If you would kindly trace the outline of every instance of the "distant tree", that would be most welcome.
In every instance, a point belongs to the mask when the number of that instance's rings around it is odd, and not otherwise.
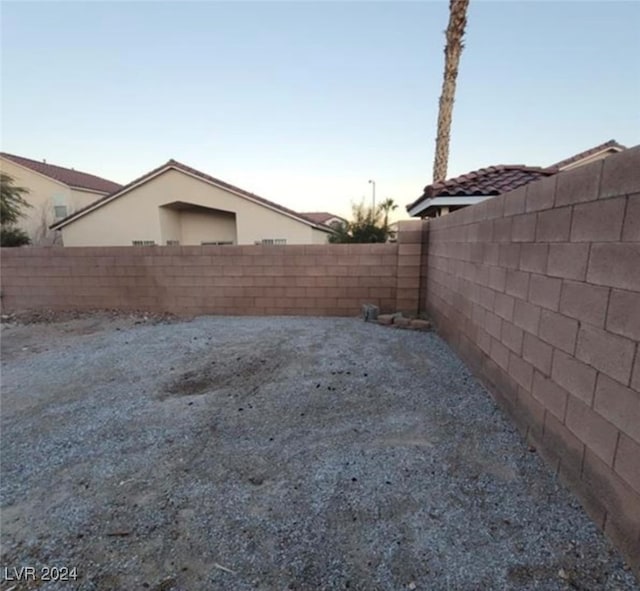
[[[31,243],[28,235],[22,230],[16,227],[15,224],[24,213],[23,209],[32,206],[22,197],[29,192],[26,188],[15,186],[13,178],[5,173],[0,173],[0,246],[20,246]]]
[[[384,210],[380,205],[374,210],[370,207],[366,206],[362,203],[352,205],[352,220],[335,227],[335,233],[329,237],[329,242],[334,243],[377,243],[386,242],[389,236],[388,224],[383,214]]]
[[[334,231],[334,233],[329,236],[329,243],[347,243],[351,242],[350,227],[349,222],[337,222],[331,225]]]
[[[389,225],[389,217],[390,213],[398,208],[398,206],[392,198],[388,198],[380,203],[379,207],[384,216],[384,227],[388,229]]]

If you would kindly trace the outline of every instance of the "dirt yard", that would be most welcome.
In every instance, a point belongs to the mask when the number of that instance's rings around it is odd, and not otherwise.
[[[152,321],[98,315],[56,322],[2,326],[1,504],[2,508],[1,589],[169,590],[481,590],[566,589],[623,591],[638,588],[630,571],[569,493],[558,484],[463,365],[435,334],[393,330],[351,319],[257,318],[202,317],[188,322]],[[76,568],[76,582],[47,582],[40,579],[43,567]],[[38,580],[15,580],[20,567],[35,567]]]

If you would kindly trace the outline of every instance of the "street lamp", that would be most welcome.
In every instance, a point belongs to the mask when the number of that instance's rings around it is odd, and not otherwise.
[[[376,185],[375,180],[369,180],[368,183],[371,184],[372,184],[372,212],[375,212],[375,187]]]

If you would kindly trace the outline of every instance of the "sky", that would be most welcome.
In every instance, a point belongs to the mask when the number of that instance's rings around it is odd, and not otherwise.
[[[376,183],[376,199],[392,198],[400,205],[395,218],[407,217],[404,206],[418,197],[431,181],[438,103],[441,89],[448,1],[362,1],[232,2],[84,1],[68,2],[2,2],[0,6],[1,60],[1,150],[85,171],[125,184],[172,158],[297,211],[328,211],[348,217],[352,202],[372,200],[371,178]],[[545,166],[613,138],[629,147],[640,142],[640,1],[507,1],[471,0],[454,110],[448,176],[453,177],[484,166],[509,163]]]

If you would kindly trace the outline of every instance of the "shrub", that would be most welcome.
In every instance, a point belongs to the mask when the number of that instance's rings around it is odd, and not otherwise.
[[[30,244],[30,237],[22,230],[12,225],[2,224],[0,227],[0,246],[5,247],[17,247]]]

